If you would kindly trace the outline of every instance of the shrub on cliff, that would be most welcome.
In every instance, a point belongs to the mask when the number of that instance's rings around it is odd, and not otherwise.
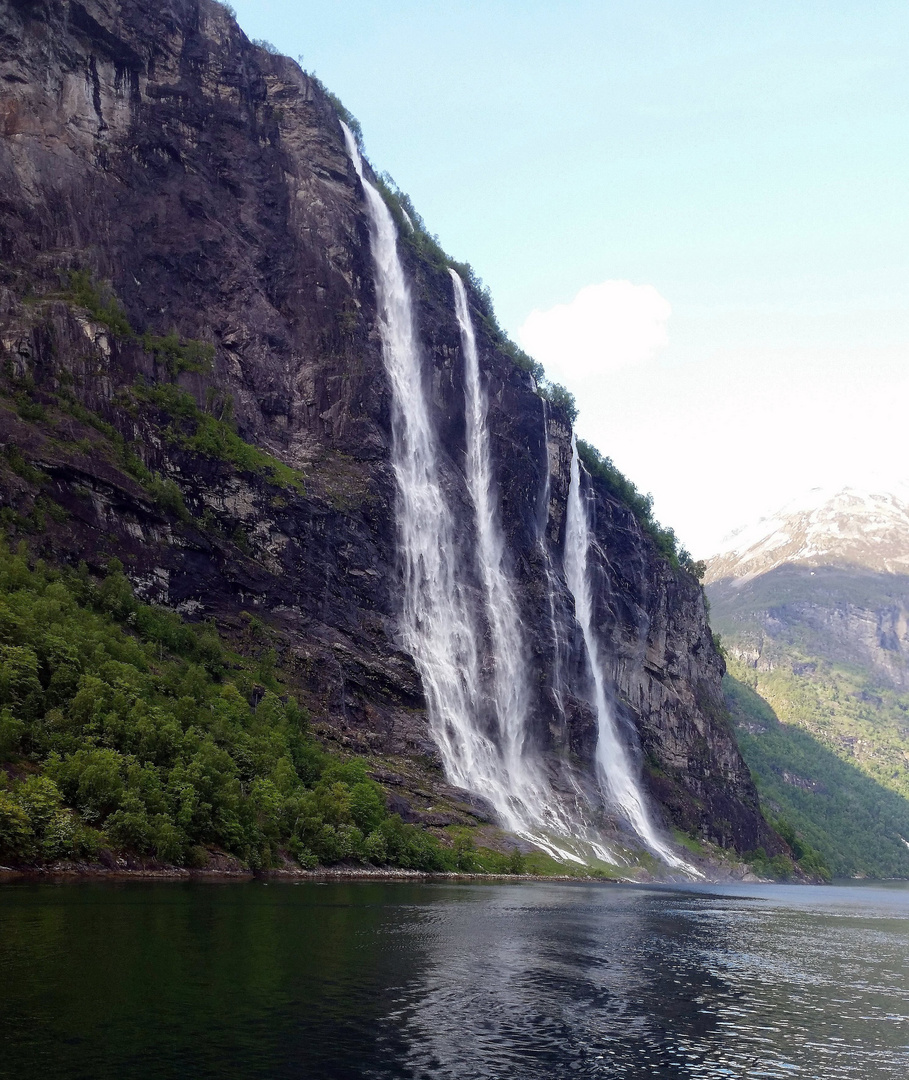
[[[0,790],[0,858],[9,859],[23,859],[34,855],[34,835],[24,808],[6,792]]]
[[[560,408],[565,412],[572,424],[577,420],[578,410],[574,395],[561,384],[548,382],[542,382],[539,388],[541,396],[546,400]]]
[[[7,790],[0,790],[0,858],[35,861],[52,860],[62,858],[90,858],[96,856],[100,848],[100,835],[83,824],[74,813],[63,805],[63,797],[57,785],[46,776],[29,776],[8,785]]]
[[[170,421],[165,431],[166,439],[194,453],[231,464],[238,470],[259,474],[272,484],[302,493],[305,489],[303,477],[301,473],[242,439],[235,429],[231,421],[201,410],[191,395],[174,384],[163,383],[148,386],[138,383],[132,391],[137,401],[158,411]]]
[[[673,529],[662,527],[653,515],[653,495],[640,493],[635,485],[619,471],[610,458],[604,456],[588,442],[578,438],[577,443],[578,456],[590,475],[603,482],[609,492],[630,508],[644,532],[651,537],[659,553],[675,568],[681,567],[700,580],[706,571],[706,565],[701,561],[694,561],[686,549],[680,546]]]
[[[147,330],[140,334],[135,331],[125,310],[108,284],[97,281],[88,269],[80,269],[68,272],[65,297],[73,306],[84,309],[94,321],[102,325],[116,337],[128,341],[136,341],[166,367],[169,374],[174,377],[181,372],[207,372],[211,370],[215,351],[213,345],[193,339],[183,339],[174,331],[162,336]]]

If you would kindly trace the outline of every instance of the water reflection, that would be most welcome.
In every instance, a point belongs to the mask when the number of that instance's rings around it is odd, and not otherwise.
[[[718,1014],[703,1005],[726,991],[724,980],[701,963],[700,954],[716,940],[716,930],[664,914],[661,896],[647,891],[572,887],[532,886],[498,891],[494,896],[445,906],[430,953],[432,963],[423,982],[407,988],[397,1006],[412,1043],[408,1060],[416,1075],[451,1076],[542,1076],[558,1074],[581,1076],[653,1076],[655,1067],[677,1070],[687,1064],[684,1048],[693,1040],[707,1041],[718,1028]]]
[[[438,909],[425,979],[401,991],[392,1014],[409,1036],[408,1075],[434,1077],[652,1076],[679,1077],[905,1077],[908,1065],[906,1018],[908,982],[904,959],[909,916],[909,893],[848,889],[771,888],[749,898],[740,890],[703,892],[534,886],[463,897]]]
[[[909,888],[763,888],[756,889],[591,887],[538,884],[487,886],[331,885],[110,885],[0,886],[0,1077],[138,1077],[398,1078],[719,1077],[902,1078],[909,1074],[909,979],[904,962],[909,928]]]

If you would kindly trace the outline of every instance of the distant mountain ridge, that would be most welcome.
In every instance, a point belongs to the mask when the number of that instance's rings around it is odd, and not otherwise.
[[[723,550],[708,560],[707,584],[726,579],[748,580],[785,564],[857,566],[883,573],[909,574],[909,484],[900,484],[891,492],[875,492],[849,486],[838,489],[815,488],[803,499],[794,500],[772,515],[735,531],[726,540]]]
[[[727,695],[740,748],[758,783],[765,812],[786,823],[824,855],[834,874],[909,877],[909,850],[904,839],[909,818],[909,485],[900,484],[885,493],[855,488],[817,489],[771,516],[730,535],[724,551],[709,559],[705,577],[713,629],[720,634],[728,658]]]

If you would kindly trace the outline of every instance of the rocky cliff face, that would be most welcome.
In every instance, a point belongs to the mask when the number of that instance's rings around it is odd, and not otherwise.
[[[481,800],[447,789],[427,727],[420,681],[397,636],[400,591],[390,462],[390,391],[383,365],[362,190],[344,148],[337,112],[320,85],[290,61],[251,45],[223,7],[209,0],[14,1],[0,7],[0,303],[5,396],[0,399],[0,471],[6,528],[42,555],[100,569],[117,556],[142,596],[197,618],[214,618],[239,639],[273,649],[303,693],[327,736],[373,757],[377,777],[398,790],[396,807],[431,824],[485,814]],[[723,665],[712,644],[699,584],[660,556],[628,508],[595,483],[597,619],[618,715],[641,746],[645,781],[668,821],[738,849],[782,850],[760,815],[753,785],[728,728],[720,687]],[[554,552],[563,538],[571,452],[569,423],[557,408],[546,414],[531,377],[503,353],[492,330],[478,321],[504,527],[539,681],[532,710],[531,738],[549,760],[589,776],[597,732],[591,707],[578,696],[556,706],[547,586],[539,537],[542,526]],[[464,403],[460,341],[447,270],[405,236],[401,245],[414,288],[436,424],[447,452],[442,473],[467,548],[474,531],[463,477]],[[568,665],[583,664],[578,640],[568,642]],[[447,796],[448,817],[430,811]],[[560,602],[570,603],[557,571]]]
[[[758,670],[771,671],[780,661],[781,652],[791,649],[805,657],[822,658],[830,662],[862,668],[882,686],[901,691],[909,690],[909,575],[880,574],[863,567],[832,566],[811,568],[794,565],[781,567],[744,583],[728,579],[709,585],[714,624],[736,656]]]

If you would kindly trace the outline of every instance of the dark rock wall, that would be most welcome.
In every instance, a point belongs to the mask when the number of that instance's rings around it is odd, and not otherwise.
[[[320,87],[292,62],[251,45],[224,9],[212,0],[19,2],[0,5],[0,309],[6,397],[0,399],[0,443],[18,448],[29,467],[0,467],[3,501],[17,522],[36,521],[36,499],[61,507],[32,528],[28,541],[39,551],[100,570],[117,555],[142,595],[246,634],[254,613],[332,736],[355,748],[416,759],[434,758],[415,669],[395,643],[399,593],[394,538],[394,482],[389,463],[390,402],[377,327],[367,224],[335,110]],[[780,848],[758,811],[756,793],[729,731],[720,688],[723,665],[713,646],[698,583],[660,558],[628,509],[599,489],[596,495],[597,618],[619,715],[638,735],[646,781],[671,821],[740,849]],[[556,709],[541,526],[558,569],[570,464],[570,428],[558,409],[547,418],[530,376],[514,366],[480,327],[479,346],[488,384],[493,448],[501,476],[501,511],[539,681],[532,736],[553,761],[588,771],[596,738],[591,709],[580,697]],[[168,435],[168,417],[129,406],[134,382],[165,383],[172,377],[154,353],[85,314],[66,294],[67,272],[76,268],[109,282],[137,332],[176,333],[215,346],[214,370],[177,377],[201,408],[222,416],[231,408],[241,437],[303,473],[305,494],[184,447]],[[447,271],[410,253],[406,257],[413,281],[448,489],[468,558],[473,530],[463,478],[464,420],[460,343]],[[61,402],[74,400],[115,429],[154,471],[178,485],[191,517],[181,517],[130,475],[105,429]],[[567,661],[579,685],[584,679],[579,641],[571,641]],[[549,467],[550,505],[542,505]]]

